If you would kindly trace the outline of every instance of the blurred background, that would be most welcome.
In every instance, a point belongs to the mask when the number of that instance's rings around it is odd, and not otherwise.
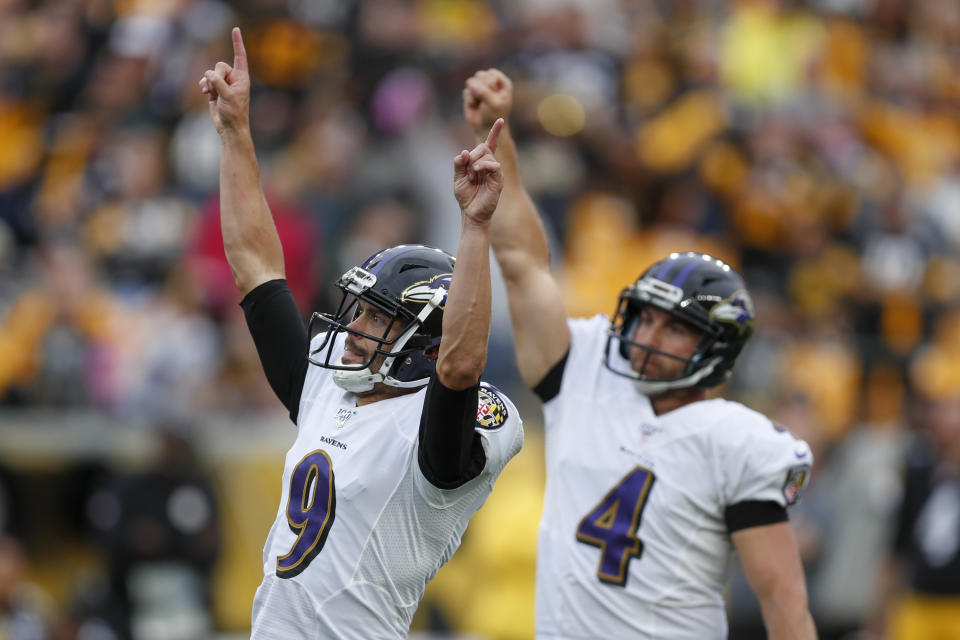
[[[330,307],[335,277],[381,247],[416,240],[455,251],[460,216],[452,193],[452,157],[474,143],[460,112],[462,83],[477,69],[498,66],[516,83],[512,126],[521,153],[523,178],[547,224],[568,311],[576,316],[613,312],[617,295],[646,265],[672,251],[705,250],[741,268],[758,302],[759,328],[724,393],[774,417],[812,445],[817,461],[811,486],[791,513],[806,568],[811,607],[822,637],[960,638],[960,56],[960,4],[954,0],[247,0],[0,0],[0,639],[161,640],[246,637],[264,539],[280,500],[282,460],[295,432],[267,385],[241,315],[218,229],[218,140],[196,82],[218,60],[232,61],[229,27],[243,27],[254,81],[250,116],[266,189],[285,249],[289,282],[303,313]],[[498,284],[487,379],[507,390],[523,409],[528,443],[469,527],[462,548],[431,585],[413,626],[418,637],[531,638],[535,547],[543,484],[541,415],[515,371],[502,285]],[[736,571],[727,592],[733,638],[763,637],[757,605]]]

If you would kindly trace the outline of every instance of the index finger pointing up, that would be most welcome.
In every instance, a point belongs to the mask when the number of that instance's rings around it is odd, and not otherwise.
[[[486,146],[490,149],[491,152],[496,152],[498,136],[504,124],[503,118],[498,118],[494,123],[489,133],[485,142]]]
[[[232,31],[232,38],[234,54],[234,58],[233,69],[247,71],[247,56],[239,27],[234,27]]]

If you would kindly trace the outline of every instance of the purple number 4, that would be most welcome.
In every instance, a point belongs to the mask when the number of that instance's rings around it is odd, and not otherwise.
[[[304,457],[292,471],[290,483],[290,491],[286,512],[290,529],[298,535],[289,553],[277,558],[277,577],[291,578],[302,572],[322,549],[335,516],[336,498],[334,476],[329,456],[323,450],[315,450]]]
[[[626,475],[580,522],[576,535],[578,541],[601,548],[601,556],[597,574],[600,581],[625,587],[629,560],[633,557],[639,558],[643,552],[643,543],[636,535],[640,522],[643,509],[654,481],[653,471],[638,466]]]

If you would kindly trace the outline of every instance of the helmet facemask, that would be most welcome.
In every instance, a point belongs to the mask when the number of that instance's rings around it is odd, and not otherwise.
[[[689,357],[678,356],[635,341],[633,337],[643,309],[647,305],[662,308],[658,305],[638,301],[630,297],[628,292],[624,292],[620,297],[617,311],[609,329],[605,357],[605,365],[615,373],[633,379],[641,392],[647,395],[655,396],[671,390],[693,387],[712,373],[720,358],[715,358],[711,361],[704,360],[717,340],[717,336],[680,318],[687,324],[701,334],[700,340]],[[653,378],[642,373],[650,359],[654,355],[683,363],[683,369],[678,376],[670,378]],[[631,358],[631,352],[636,349],[643,351],[643,359],[639,367],[635,367]]]

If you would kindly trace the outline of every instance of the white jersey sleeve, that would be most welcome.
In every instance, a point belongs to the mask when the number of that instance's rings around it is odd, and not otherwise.
[[[809,480],[810,470],[813,463],[813,455],[808,444],[792,435],[787,428],[775,424],[765,416],[736,403],[728,402],[725,407],[731,413],[724,417],[724,422],[735,427],[719,436],[722,440],[723,457],[727,460],[722,466],[723,472],[724,501],[727,507],[746,502],[775,502],[784,507],[794,503]]]
[[[417,473],[417,485],[422,497],[434,508],[445,508],[452,504],[462,501],[468,496],[476,494],[479,488],[485,487],[484,498],[505,466],[522,448],[523,440],[522,422],[515,406],[504,393],[489,383],[482,382],[479,388],[477,416],[475,431],[480,437],[485,456],[485,462],[482,470],[477,476],[456,489],[443,489],[435,487],[422,473]]]
[[[569,319],[567,324],[571,334],[571,343],[567,363],[567,368],[572,364],[578,367],[585,367],[592,369],[602,366],[603,357],[610,321],[608,317],[601,314],[588,318]]]
[[[477,419],[475,432],[480,435],[486,456],[485,468],[481,475],[497,476],[511,458],[519,452],[523,443],[522,421],[515,406],[504,393],[489,383],[482,382],[479,389]]]
[[[604,397],[620,391],[612,389],[606,382],[607,376],[600,374],[604,369],[603,358],[610,321],[606,316],[599,314],[589,318],[568,319],[567,324],[570,331],[570,345],[563,368],[557,394],[544,400],[544,407],[557,406],[562,402],[562,398],[573,396]],[[558,428],[567,421],[547,419],[545,429]]]

